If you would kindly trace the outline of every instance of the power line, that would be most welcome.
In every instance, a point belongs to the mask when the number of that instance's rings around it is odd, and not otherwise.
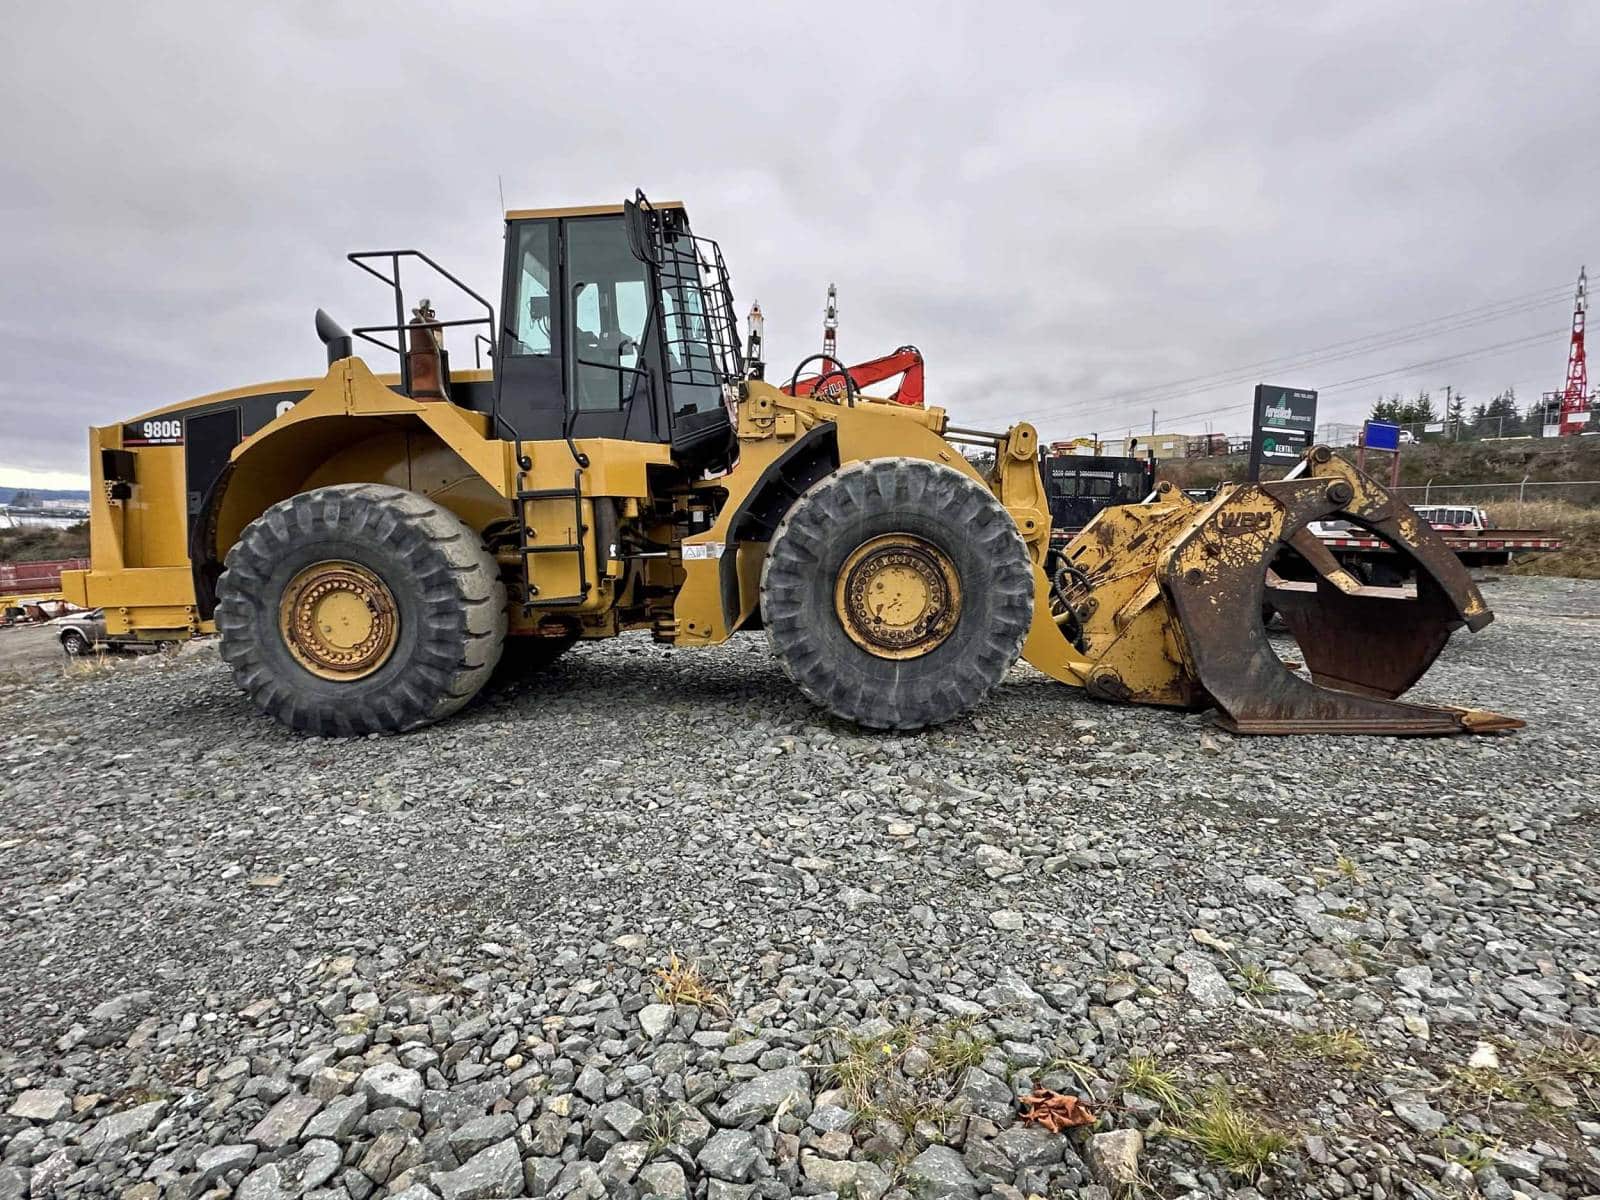
[[[1407,372],[1471,359],[1507,350],[1529,346],[1556,336],[1564,335],[1568,332],[1564,327],[1485,347],[1411,364],[1389,370],[1338,382],[1319,388],[1319,395],[1359,387],[1373,380]]]
[[[1507,316],[1519,315],[1550,305],[1550,300],[1541,303],[1499,313],[1495,317],[1463,322],[1441,329],[1395,338],[1383,345],[1364,346],[1358,349],[1337,353],[1306,357],[1278,370],[1304,371],[1310,368],[1365,357],[1380,350],[1427,339],[1440,335],[1455,332]],[[1167,403],[1241,384],[1259,381],[1260,373],[1251,369],[1203,386],[1174,393],[1153,394],[1143,393],[1145,398],[1157,403]],[[1120,410],[1124,406],[1119,404],[1114,406],[1105,406],[1077,414],[1080,418]]]
[[[1061,406],[1049,404],[1018,410],[1017,415],[1048,412],[1053,416],[1083,418],[1120,410],[1118,401],[1135,397],[1169,402],[1249,380],[1259,371],[1299,369],[1354,358],[1391,347],[1446,334],[1530,312],[1565,299],[1570,285],[1564,284],[1554,288],[1547,288],[1374,334],[1206,374],[1112,393],[1084,404]],[[1189,384],[1204,384],[1176,392],[1166,391]]]
[[[1355,390],[1375,380],[1412,371],[1440,366],[1519,348],[1525,348],[1553,337],[1566,335],[1565,327],[1493,345],[1407,365],[1318,388],[1319,397],[1340,390]],[[1248,411],[1253,408],[1253,400],[1224,406],[1177,414],[1171,419],[1176,422]]]
[[[1307,350],[1273,357],[1240,366],[1172,382],[1115,394],[1143,394],[1148,391],[1201,382],[1215,377],[1278,367],[1287,362],[1297,362],[1304,357],[1360,346],[1362,352],[1379,346],[1365,343],[1379,343],[1386,345],[1394,338],[1430,335],[1450,330],[1432,330],[1427,327],[1450,323],[1467,318],[1473,318],[1472,323],[1497,319],[1506,314],[1496,311],[1511,306],[1518,312],[1540,307],[1555,300],[1564,300],[1571,286],[1563,284],[1528,293],[1374,334],[1369,334]]]

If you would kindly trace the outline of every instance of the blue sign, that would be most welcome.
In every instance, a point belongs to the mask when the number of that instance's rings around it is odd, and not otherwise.
[[[1390,451],[1398,451],[1400,442],[1400,425],[1369,420],[1365,422],[1364,444],[1367,448]]]

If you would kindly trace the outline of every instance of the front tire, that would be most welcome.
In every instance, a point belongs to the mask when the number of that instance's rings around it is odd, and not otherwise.
[[[1015,663],[1033,616],[1033,574],[1028,552],[1012,518],[988,488],[953,468],[921,459],[891,458],[851,463],[819,482],[794,504],[774,534],[763,569],[760,607],[772,650],[804,695],[827,711],[870,728],[912,730],[947,721],[979,703]]]
[[[86,638],[79,632],[75,630],[68,630],[63,635],[61,640],[64,652],[70,657],[82,657],[88,654],[90,650],[90,646]]]
[[[446,508],[416,493],[383,484],[347,484],[314,489],[278,503],[251,524],[229,552],[218,586],[217,622],[223,656],[238,683],[259,709],[291,728],[322,736],[402,732],[440,720],[462,708],[488,679],[500,656],[506,628],[506,594],[495,563],[476,533]]]

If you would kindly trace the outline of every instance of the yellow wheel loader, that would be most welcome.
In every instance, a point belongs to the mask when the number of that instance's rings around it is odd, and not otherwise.
[[[755,348],[745,355],[721,251],[691,230],[682,204],[651,204],[641,195],[623,205],[508,212],[499,308],[420,252],[400,249],[349,255],[392,294],[393,321],[346,330],[318,311],[327,374],[207,395],[91,432],[92,569],[64,577],[68,597],[104,610],[110,635],[162,641],[215,631],[238,684],[260,709],[295,729],[331,736],[406,731],[450,715],[470,700],[504,658],[537,667],[578,642],[641,629],[674,646],[705,646],[760,628],[795,685],[822,709],[870,728],[918,729],[976,706],[1022,656],[1042,672],[1106,700],[1217,710],[1232,731],[1427,734],[1512,728],[1509,717],[1398,702],[1461,624],[1477,630],[1492,619],[1477,589],[1428,526],[1383,488],[1319,447],[1286,480],[1230,488],[1203,504],[1163,485],[1143,503],[1104,511],[1062,552],[1054,552],[1033,427],[984,432],[952,426],[943,410],[863,397],[845,371],[827,394],[796,395],[767,383]],[[1415,564],[1414,588],[1364,588],[1306,534],[1308,522],[1334,517],[1373,529]],[[448,318],[406,297],[405,270],[456,297],[465,314]],[[1262,627],[1264,601],[1288,622],[1305,664],[1285,664]],[[446,331],[488,347],[488,368],[451,365]],[[398,374],[376,375],[356,352],[358,342],[398,356]],[[991,450],[994,468],[980,474],[960,447]]]

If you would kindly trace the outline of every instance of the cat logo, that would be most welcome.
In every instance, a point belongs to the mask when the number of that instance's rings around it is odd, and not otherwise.
[[[1219,515],[1219,529],[1224,535],[1233,536],[1258,532],[1269,525],[1271,518],[1269,513],[1262,511],[1243,511],[1241,512],[1225,512]]]

